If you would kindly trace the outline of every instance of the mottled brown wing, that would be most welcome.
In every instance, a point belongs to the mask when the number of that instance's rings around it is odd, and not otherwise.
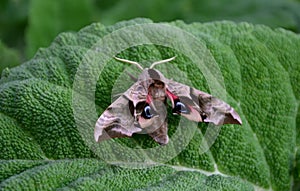
[[[167,90],[172,94],[168,97],[172,100],[173,109],[176,107],[174,98],[177,99],[187,107],[188,112],[184,113],[177,113],[191,120],[199,122],[208,122],[212,123],[216,125],[229,124],[242,124],[241,118],[235,110],[228,104],[221,100],[216,98],[209,94],[180,83],[170,80],[169,79]]]
[[[133,108],[132,102],[126,97],[127,96],[122,95],[106,109],[103,113],[99,118],[96,123],[94,131],[94,137],[97,143],[98,142],[108,139],[113,138],[128,137],[132,136],[133,133],[140,132],[142,129],[134,125]]]
[[[166,120],[159,128],[154,131],[150,133],[149,132],[149,136],[150,136],[158,143],[162,145],[166,145],[167,144],[169,140],[168,133],[168,124]]]

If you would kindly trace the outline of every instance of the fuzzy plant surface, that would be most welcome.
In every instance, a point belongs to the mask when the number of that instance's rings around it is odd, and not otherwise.
[[[191,190],[272,190],[277,191],[298,189],[300,178],[299,126],[300,116],[298,110],[300,95],[300,35],[281,29],[274,30],[262,25],[252,25],[247,23],[219,22],[185,24],[181,21],[159,24],[160,30],[153,30],[158,25],[147,19],[135,19],[108,26],[97,23],[88,26],[75,33],[63,33],[56,37],[50,47],[39,49],[34,58],[14,68],[3,70],[0,80],[0,190]],[[107,54],[122,49],[114,53],[119,57],[139,62],[145,67],[151,62],[176,56],[175,61],[156,67],[167,77],[220,97],[235,108],[242,118],[243,125],[225,125],[221,127],[217,137],[205,152],[200,148],[206,133],[212,126],[205,124],[196,124],[196,130],[189,134],[189,127],[177,128],[181,117],[169,115],[169,135],[171,139],[179,133],[183,146],[179,152],[175,146],[179,143],[174,141],[165,146],[160,146],[147,136],[138,134],[130,138],[123,138],[96,143],[93,136],[96,120],[113,100],[112,93],[126,91],[127,85],[122,85],[122,76],[127,69],[140,71],[127,64],[120,63],[113,59],[114,54]],[[129,160],[133,161],[137,158],[147,158],[147,149],[161,148],[158,158],[164,158],[163,162],[155,161],[155,157],[148,161],[137,160],[135,168],[126,165]],[[108,143],[117,143],[122,147],[130,148],[132,152],[113,152]],[[126,28],[134,29],[132,34],[114,35]],[[209,70],[211,76],[222,76],[214,81],[206,72],[213,64],[216,71]],[[178,48],[163,45],[161,42],[178,42]],[[196,41],[188,41],[186,46],[181,39],[190,36]],[[203,65],[194,62],[195,55],[202,59]],[[191,137],[185,146],[184,137]],[[135,41],[133,46],[122,48]],[[200,44],[201,52],[195,52]],[[168,28],[174,29],[170,36]],[[221,96],[226,90],[226,97]]]

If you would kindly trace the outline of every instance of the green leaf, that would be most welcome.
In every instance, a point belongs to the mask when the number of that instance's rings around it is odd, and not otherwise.
[[[299,145],[296,132],[300,132],[297,114],[299,99],[299,67],[300,39],[298,35],[281,29],[273,30],[264,26],[245,23],[236,24],[231,22],[193,23],[189,25],[179,21],[157,26],[147,19],[134,19],[107,27],[97,23],[84,28],[77,33],[61,33],[48,48],[39,50],[33,59],[13,69],[0,79],[0,147],[2,152],[1,175],[0,189],[6,190],[21,188],[34,189],[68,189],[95,190],[110,188],[117,190],[131,189],[166,190],[251,190],[257,189],[290,190],[294,183],[292,177],[299,178],[296,174],[300,164],[292,165],[296,163],[295,152]],[[127,71],[135,72],[130,66],[118,62],[102,54],[101,51],[114,51],[123,46],[134,42],[138,44],[117,52],[119,57],[140,62],[145,66],[151,62],[176,55],[176,61],[156,67],[167,77],[221,97],[233,106],[242,117],[243,126],[225,125],[221,127],[219,134],[208,151],[204,152],[202,142],[212,127],[200,123],[197,128],[192,128],[193,124],[174,116],[169,116],[169,134],[171,139],[177,138],[180,142],[171,142],[162,148],[147,136],[138,134],[133,137],[107,141],[99,144],[94,142],[93,129],[97,118],[111,102],[111,94],[129,85],[121,76]],[[159,42],[173,43],[188,39],[190,37],[195,40],[177,44],[182,47],[178,49],[154,43]],[[108,36],[132,27],[134,34],[126,33],[116,35],[108,41]],[[193,62],[193,54],[196,50],[201,59],[199,63]],[[209,68],[213,77],[222,76],[214,80],[207,74]],[[177,127],[182,122],[190,126],[185,128]],[[120,147],[110,147],[110,143],[120,144]],[[130,152],[121,152],[123,147],[129,148]],[[147,153],[152,149],[160,149],[159,152]],[[138,161],[133,168],[128,163]],[[149,27],[141,33],[137,32],[144,27]],[[150,159],[143,162],[138,160],[143,158]],[[189,142],[185,146],[185,140],[190,138]],[[178,145],[184,148],[178,152]],[[97,112],[93,110],[95,102],[98,107],[94,108]],[[101,64],[108,59],[106,65]],[[228,96],[222,97],[226,91]],[[137,43],[146,41],[151,43]],[[105,47],[100,44],[107,43]],[[132,34],[131,38],[125,37]]]
[[[92,6],[90,1],[81,0],[77,0],[75,4],[72,0],[62,0],[44,1],[32,0],[30,5],[29,14],[29,25],[27,31],[26,38],[27,48],[26,53],[28,57],[32,57],[38,48],[48,46],[56,35],[62,31],[73,30],[77,30],[79,29],[91,21],[91,8]]]
[[[229,177],[229,178],[218,175],[206,176],[196,171],[189,171],[177,169],[166,166],[160,166],[141,169],[124,169],[119,167],[108,165],[94,159],[76,159],[72,160],[42,161],[31,161],[21,160],[3,161],[0,164],[2,170],[0,176],[5,179],[4,175],[12,175],[12,177],[6,179],[0,183],[1,190],[13,190],[17,189],[40,190],[51,190],[55,189],[64,190],[103,190],[107,189],[120,190],[130,190],[134,189],[143,190],[180,190],[184,189],[195,190],[218,190],[253,190],[251,184],[237,178]],[[38,179],[39,184],[35,184]]]

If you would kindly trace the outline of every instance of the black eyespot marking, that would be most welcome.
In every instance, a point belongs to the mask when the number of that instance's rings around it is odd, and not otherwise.
[[[129,99],[128,105],[131,115],[134,116],[134,106],[132,101],[130,100]]]
[[[154,115],[152,114],[151,113],[151,107],[150,106],[146,106],[144,109],[144,113],[146,118],[150,118]]]
[[[175,106],[175,110],[176,110],[181,113],[186,113],[187,112],[187,108],[186,107],[182,102],[177,102]]]
[[[146,102],[138,102],[135,108],[137,114],[138,113],[142,113],[144,109],[145,106],[148,105]]]
[[[176,100],[174,100],[174,104],[173,113],[179,114],[183,113],[181,114],[188,114],[190,113],[190,109],[182,102],[178,99]]]
[[[200,114],[200,115],[202,119],[203,122],[207,117],[208,116],[204,113]]]
[[[154,108],[151,108],[148,104],[146,105],[145,106],[141,115],[142,117],[146,119],[151,119],[154,115],[155,117],[156,112],[152,109]]]

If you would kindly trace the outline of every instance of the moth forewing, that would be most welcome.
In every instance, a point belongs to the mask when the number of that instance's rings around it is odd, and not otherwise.
[[[142,130],[139,128],[135,127],[134,123],[134,119],[132,115],[132,111],[130,111],[130,100],[129,100],[124,96],[120,96],[119,98],[108,107],[98,119],[96,123],[94,133],[94,137],[97,142],[111,138],[130,137],[134,133],[139,132]],[[107,131],[104,134],[103,130]]]
[[[204,122],[210,122],[216,124],[214,125],[233,124],[237,124],[241,125],[242,121],[240,117],[237,113],[230,105],[223,101],[217,98],[216,98],[209,94],[193,88],[192,93],[193,95],[198,98],[200,107],[203,112],[204,118],[205,116]]]
[[[229,124],[242,124],[241,118],[233,108],[223,101],[216,98],[209,94],[166,78],[158,70],[152,69],[155,65],[167,62],[173,60],[175,57],[153,63],[150,69],[144,69],[136,62],[118,58],[117,60],[132,64],[143,70],[135,83],[104,111],[97,121],[95,126],[94,137],[97,142],[110,138],[127,137],[131,137],[133,133],[145,132],[151,136],[154,140],[160,144],[167,144],[169,139],[168,136],[168,128],[166,102],[167,97],[171,101],[173,113],[183,116],[190,120],[198,122],[209,122],[216,125]]]
[[[158,143],[162,145],[164,145],[168,143],[169,142],[168,131],[168,126],[167,119],[159,128],[154,131],[150,133],[149,132],[149,136],[150,136]]]

